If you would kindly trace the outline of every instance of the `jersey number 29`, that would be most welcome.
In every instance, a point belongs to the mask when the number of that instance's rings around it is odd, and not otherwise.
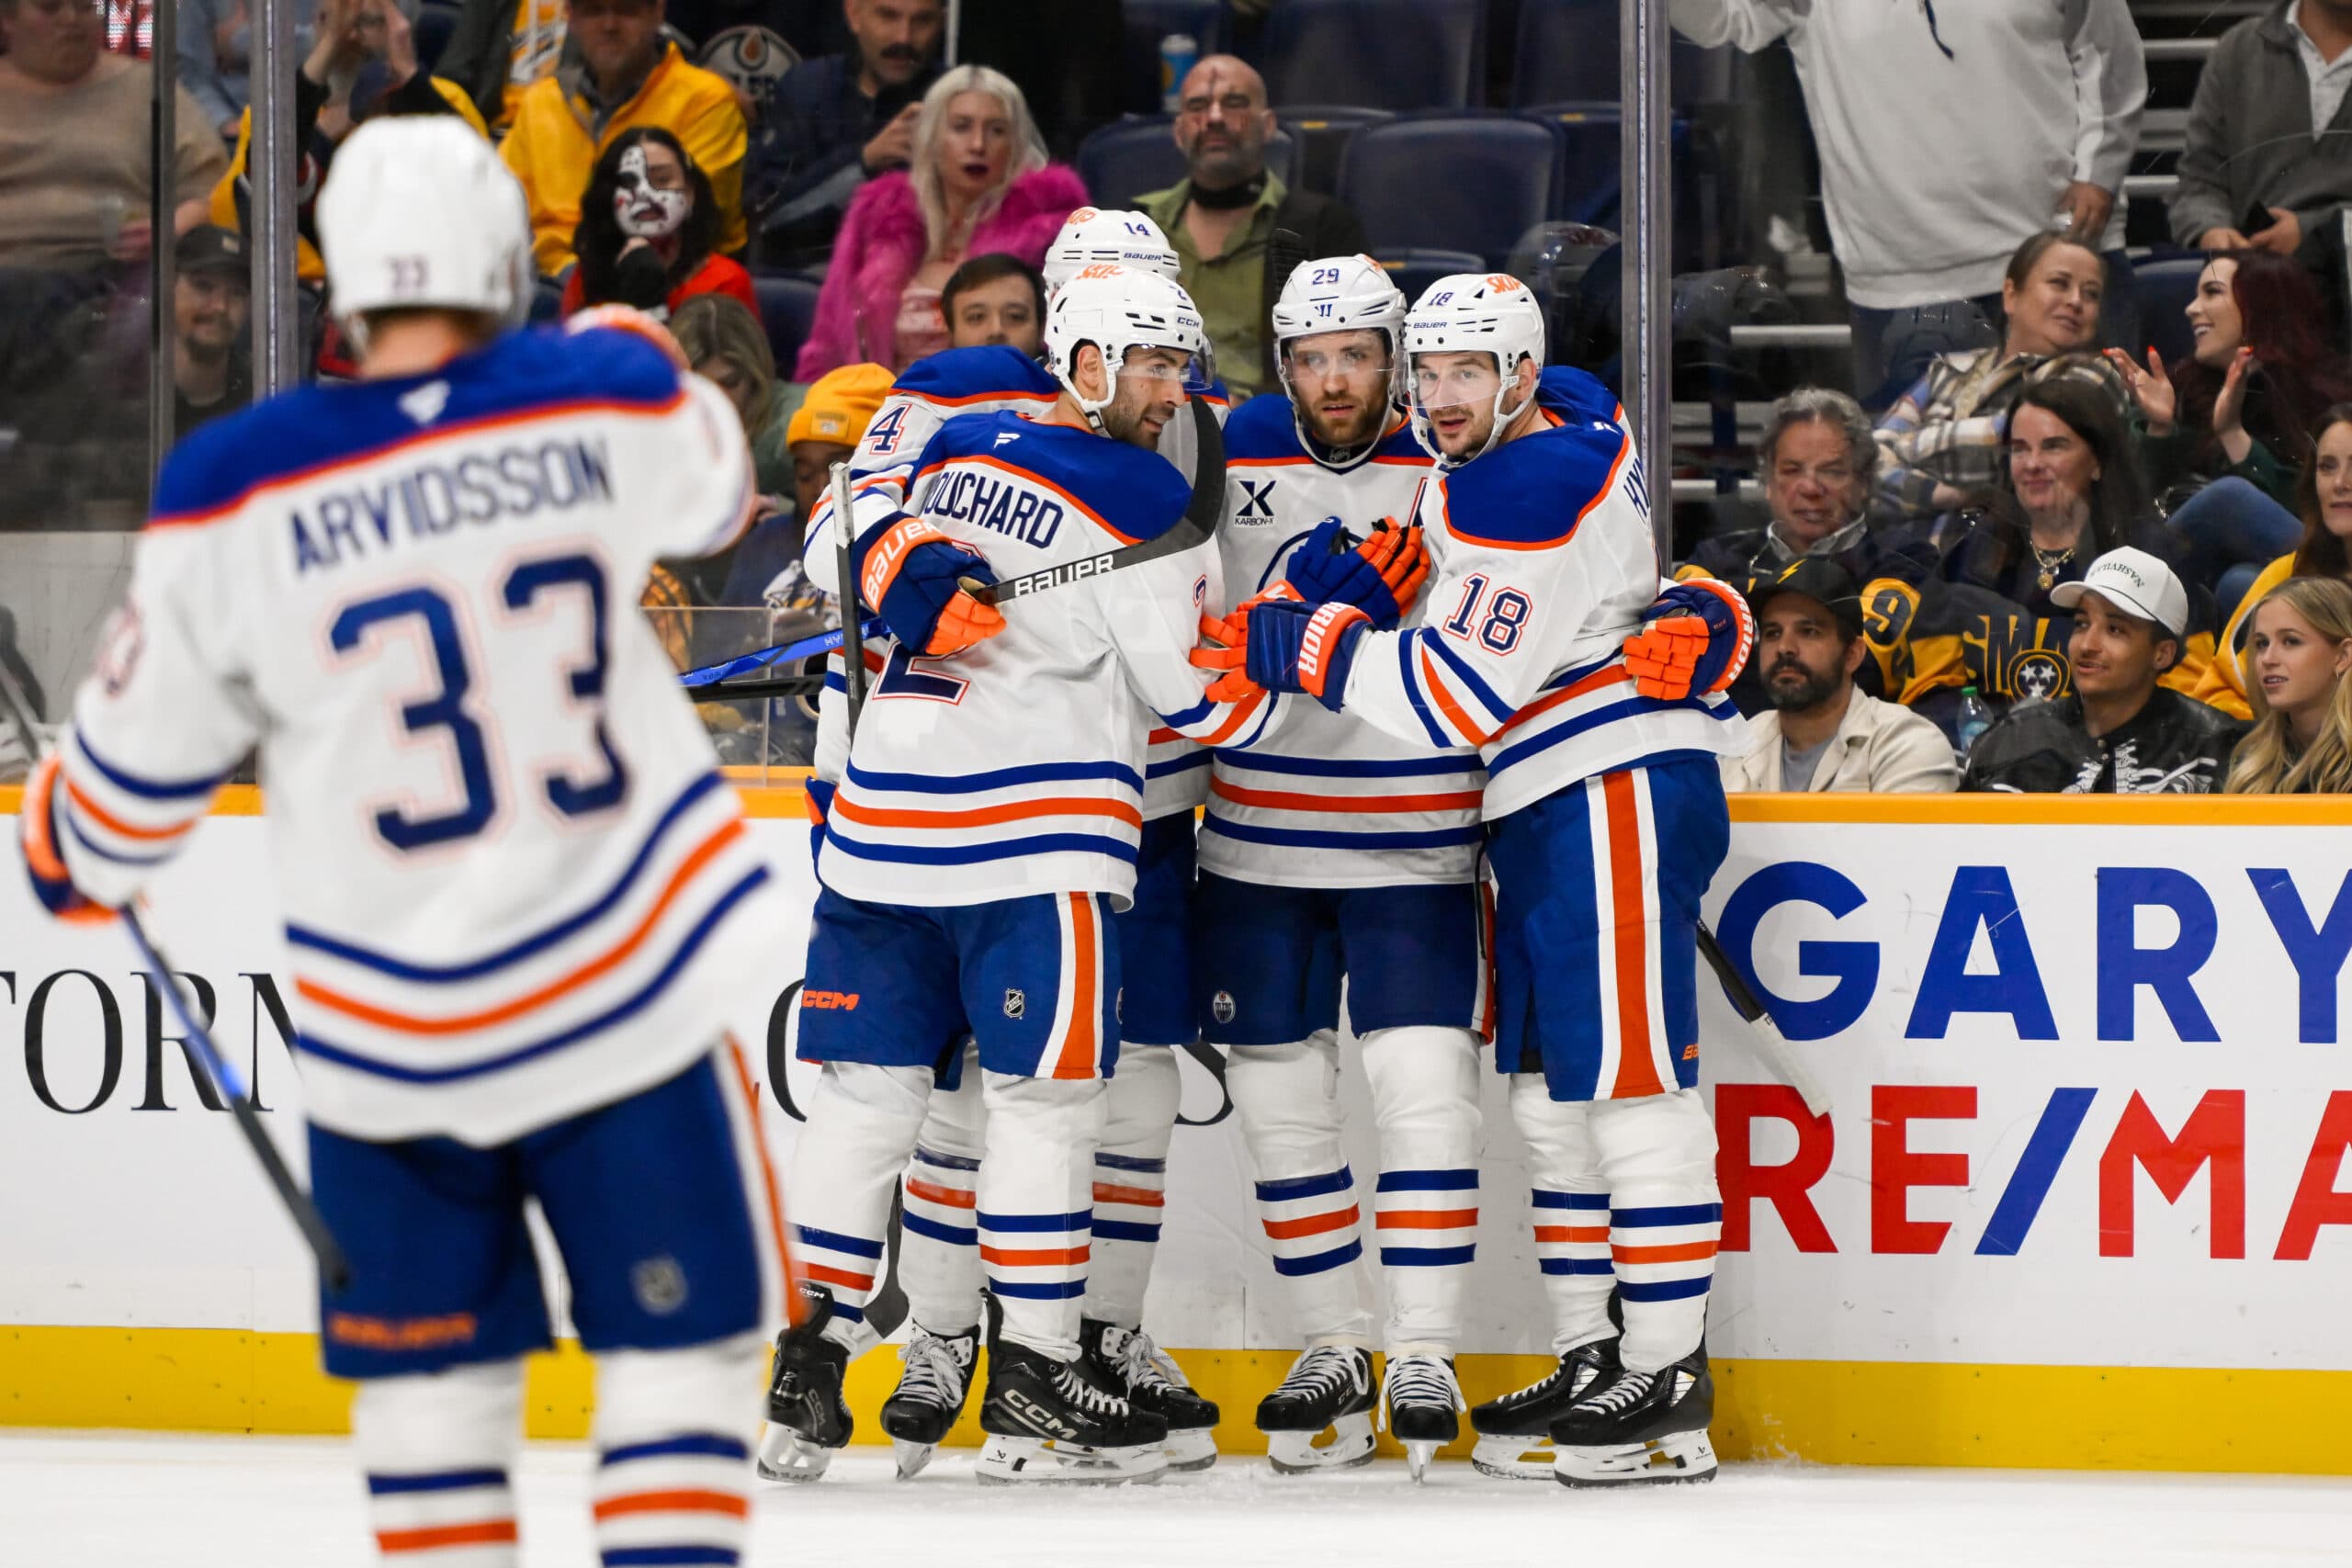
[[[465,797],[447,812],[415,816],[390,807],[377,810],[373,821],[378,837],[396,852],[412,852],[477,835],[491,824],[501,807],[483,728],[467,704],[474,682],[456,610],[447,594],[434,587],[413,586],[356,602],[344,609],[330,625],[329,640],[336,654],[349,657],[405,622],[423,633],[437,672],[438,691],[401,706],[401,720],[411,736],[441,730],[453,751]],[[564,555],[520,564],[508,574],[500,590],[500,604],[510,614],[528,613],[540,595],[570,587],[583,591],[590,623],[589,661],[569,672],[569,692],[579,702],[602,705],[608,661],[609,592],[603,566],[587,555]],[[561,815],[577,818],[611,808],[625,797],[628,773],[612,745],[600,705],[594,727],[601,773],[551,772],[542,782],[548,801]]]

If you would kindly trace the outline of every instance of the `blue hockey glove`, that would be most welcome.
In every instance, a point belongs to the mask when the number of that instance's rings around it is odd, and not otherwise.
[[[1755,640],[1754,618],[1745,597],[1726,582],[1713,579],[1696,579],[1668,586],[1644,614],[1645,626],[1623,644],[1627,665],[1641,695],[1668,702],[1721,691],[1729,686],[1744,668]]]
[[[1383,518],[1367,540],[1352,542],[1336,517],[1325,519],[1292,554],[1285,567],[1285,577],[1302,600],[1310,604],[1338,603],[1363,609],[1378,629],[1393,627],[1413,603],[1428,574],[1428,560],[1419,526],[1399,527],[1393,519]]]
[[[961,590],[963,581],[992,585],[998,579],[978,552],[956,541],[922,518],[906,517],[884,529],[865,548],[859,572],[862,601],[876,611],[894,637],[925,656],[936,657],[960,652],[1003,630],[1002,614]]]
[[[1236,701],[1252,686],[1267,690],[1303,693],[1340,712],[1356,640],[1372,624],[1363,611],[1346,604],[1309,605],[1287,599],[1271,598],[1253,602],[1222,622],[1204,621],[1203,633],[1212,645],[1193,654],[1193,663],[1229,671],[1208,690],[1213,700]]]

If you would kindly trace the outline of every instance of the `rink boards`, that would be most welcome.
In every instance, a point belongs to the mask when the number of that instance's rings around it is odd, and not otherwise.
[[[1722,1141],[1726,1225],[1709,1334],[1722,1384],[1716,1438],[1727,1455],[1830,1461],[2352,1472],[2335,1412],[2351,1393],[2352,1083],[2343,972],[2352,938],[2352,811],[2328,802],[1769,796],[1736,799],[1732,855],[1709,899],[1722,942],[1772,993],[1799,1053],[1836,1101],[1819,1122],[1755,1062],[1737,1016],[1704,984],[1704,1068]],[[0,1421],[26,1425],[325,1432],[342,1427],[349,1394],[316,1371],[315,1303],[305,1258],[221,1114],[205,1111],[119,932],[59,928],[36,918],[9,832],[0,889]],[[1190,1055],[1149,1324],[1227,1412],[1227,1446],[1255,1450],[1247,1416],[1295,1344],[1248,1199],[1248,1169],[1211,1052]],[[221,1043],[252,1066],[272,1125],[299,1160],[299,1089],[285,1046],[283,969],[257,797],[232,789],[154,893],[156,931],[217,995]],[[1476,1279],[1461,1373],[1474,1403],[1540,1371],[1544,1330],[1515,1135],[1490,1077]],[[789,1062],[797,946],[741,1003],[738,1030],[764,1075],[768,1137],[787,1161],[810,1069]],[[533,1429],[549,1437],[582,1432],[591,1390],[584,1359],[568,1351],[534,1367]],[[797,789],[747,791],[760,840],[792,886],[810,888]],[[1376,1169],[1357,1075],[1349,1075],[1355,1170]],[[869,1413],[896,1373],[885,1353],[853,1374]]]

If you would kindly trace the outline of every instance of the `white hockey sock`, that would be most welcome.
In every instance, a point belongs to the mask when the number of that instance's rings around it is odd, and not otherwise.
[[[1123,1045],[1115,1072],[1106,1089],[1104,1125],[1093,1163],[1091,1253],[1083,1315],[1133,1330],[1141,1327],[1144,1300],[1160,1236],[1167,1157],[1182,1092],[1175,1050],[1169,1047]]]
[[[1551,1100],[1542,1074],[1512,1074],[1510,1090],[1510,1110],[1528,1152],[1534,1241],[1553,1323],[1552,1347],[1555,1355],[1611,1335],[1607,1301],[1615,1281],[1609,1250],[1609,1185],[1601,1176],[1584,1103]]]
[[[826,1335],[854,1348],[862,1342],[865,1309],[884,1270],[885,1241],[892,1190],[909,1161],[930,1097],[933,1076],[929,1068],[885,1067],[855,1063],[824,1064],[795,1152],[789,1189],[800,1275],[830,1288],[834,1297],[833,1321]]]
[[[1283,1279],[1300,1337],[1305,1344],[1343,1343],[1370,1349],[1373,1320],[1362,1256],[1360,1213],[1354,1184],[1341,1145],[1336,1038],[1322,1031],[1306,1041],[1271,1046],[1231,1047],[1227,1054],[1226,1081],[1254,1168],[1256,1199],[1276,1271]]]
[[[1047,1079],[984,1073],[987,1125],[977,1216],[981,1259],[989,1289],[1001,1306],[1003,1337],[1057,1359],[1076,1359],[1089,1255],[1092,1162],[1104,1115],[1105,1083],[1100,1079]]]
[[[1478,1176],[1476,1159],[1481,1119],[1477,1098],[1478,1036],[1465,1030],[1417,1026],[1375,1031],[1363,1037],[1361,1046],[1380,1140],[1382,1167],[1374,1198],[1376,1235],[1390,1304],[1388,1348],[1452,1354],[1461,1337],[1461,1301],[1473,1262],[1478,1213]]]
[[[1717,1147],[1712,1120],[1695,1089],[1632,1100],[1595,1101],[1589,1108],[1591,1138],[1611,1197],[1611,1242],[1617,1288],[1626,1324],[1620,1356],[1631,1370],[1655,1372],[1700,1347],[1720,1230],[1721,1206],[1714,1163]]]
[[[518,1535],[509,1470],[521,1443],[522,1363],[509,1361],[458,1368],[434,1374],[363,1381],[353,1404],[354,1447],[364,1472],[378,1547],[385,1561],[422,1568],[514,1568],[519,1562]]]
[[[917,1327],[951,1334],[978,1324],[983,1277],[976,1223],[977,1195],[984,1141],[985,1110],[977,1047],[967,1046],[958,1088],[953,1094],[934,1089],[903,1185],[902,1227],[897,1275],[909,1301],[910,1317]]]
[[[751,1514],[745,1434],[756,1428],[767,1343],[753,1334],[679,1350],[608,1352],[599,1356],[594,1437],[600,1458],[594,1491],[594,1535],[605,1564],[703,1563],[729,1565],[741,1562]]]

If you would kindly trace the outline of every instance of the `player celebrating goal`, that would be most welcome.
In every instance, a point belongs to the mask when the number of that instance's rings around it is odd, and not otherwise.
[[[1430,624],[1382,632],[1355,606],[1265,602],[1205,630],[1197,661],[1230,671],[1211,694],[1229,698],[1256,686],[1300,693],[1432,749],[1477,746],[1488,770],[1482,805],[1497,885],[1498,1066],[1511,1071],[1510,1107],[1530,1151],[1539,1244],[1562,1366],[1525,1404],[1564,1393],[1550,1422],[1559,1480],[1573,1484],[1706,1478],[1714,1471],[1702,1324],[1720,1221],[1713,1128],[1697,1091],[1696,925],[1701,899],[1728,845],[1727,813],[1713,757],[1741,746],[1743,724],[1721,695],[1671,694],[1679,688],[1718,694],[1745,659],[1746,609],[1730,592],[1690,600],[1708,619],[1737,622],[1738,643],[1695,673],[1689,666],[1707,634],[1701,615],[1679,615],[1643,633],[1658,585],[1645,479],[1624,429],[1555,390],[1576,372],[1543,374],[1543,317],[1523,286],[1510,277],[1460,274],[1431,285],[1405,324],[1416,416],[1441,459],[1418,504],[1439,575],[1429,594]],[[1625,1316],[1621,1339],[1607,1316],[1612,1283]]]
[[[957,1074],[966,1036],[976,1042],[987,1117],[971,1224],[995,1309],[979,1474],[989,1481],[1131,1480],[1164,1470],[1167,1420],[1103,1388],[1080,1359],[1095,1158],[1118,1042],[1120,954],[1108,921],[1134,895],[1147,739],[1156,720],[1206,743],[1244,742],[1272,707],[1259,692],[1225,709],[1208,702],[1186,658],[1196,605],[1214,599],[1216,563],[1207,542],[1023,598],[1005,615],[963,590],[1160,536],[1185,514],[1192,487],[1151,447],[1206,378],[1201,318],[1172,281],[1102,265],[1066,283],[1048,313],[1047,345],[1061,392],[1048,419],[998,412],[950,419],[910,461],[906,510],[860,509],[852,565],[895,644],[854,738],[827,818],[809,954],[801,1055],[824,1065],[796,1162],[807,1192],[797,1203],[817,1311],[782,1342],[763,1461],[775,1474],[816,1473],[850,1433],[840,1386],[848,1360],[872,1342],[861,1317],[876,1281],[891,1190],[916,1145],[935,1083]]]
[[[723,548],[747,520],[752,478],[739,422],[722,393],[683,369],[659,327],[517,334],[533,283],[524,197],[490,146],[451,118],[390,118],[366,124],[344,145],[320,201],[319,230],[336,308],[363,352],[356,385],[300,389],[196,432],[169,456],[107,652],[23,804],[26,856],[43,902],[71,915],[125,906],[196,824],[216,785],[259,745],[290,953],[315,1200],[351,1262],[350,1283],[321,1303],[326,1371],[361,1381],[351,1420],[379,1543],[388,1561],[514,1567],[518,1540],[509,1472],[520,1445],[524,1355],[550,1342],[524,1207],[536,1199],[561,1253],[579,1337],[599,1359],[594,1530],[605,1562],[736,1563],[749,1518],[747,1447],[783,1253],[749,1077],[722,1021],[781,939],[737,802],[657,640],[632,606],[653,558]]]

